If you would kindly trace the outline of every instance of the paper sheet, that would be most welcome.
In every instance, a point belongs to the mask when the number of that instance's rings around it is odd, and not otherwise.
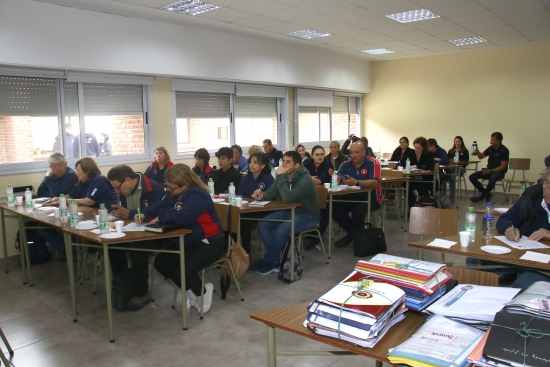
[[[251,206],[264,206],[270,203],[270,201],[257,201],[257,200],[248,204]]]
[[[138,223],[136,222],[132,222],[127,225],[123,227],[123,231],[127,232],[138,231],[144,231],[146,230],[147,222]]]
[[[504,236],[495,236],[495,238],[503,242],[507,245],[513,248],[521,250],[534,249],[545,249],[550,247],[548,246],[536,241],[530,240],[525,236],[521,236],[520,240],[517,242],[508,239]]]
[[[544,254],[530,251],[526,251],[525,253],[520,259],[538,262],[545,263],[546,263],[550,262],[550,255],[548,254]]]
[[[450,241],[446,240],[438,239],[433,239],[435,240],[428,244],[428,246],[444,248],[448,248],[447,249],[457,244],[457,242]]]

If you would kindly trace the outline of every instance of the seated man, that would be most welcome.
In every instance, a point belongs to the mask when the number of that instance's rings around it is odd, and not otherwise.
[[[442,148],[438,145],[436,139],[430,138],[428,141],[429,150],[433,153],[434,157],[434,161],[441,166],[445,166],[449,164],[449,157],[447,152]],[[441,173],[440,178],[442,182],[438,182],[436,191],[438,191],[439,187],[444,187],[443,182],[449,181],[449,176]]]
[[[214,190],[216,194],[227,193],[231,182],[235,185],[235,192],[237,192],[242,175],[238,170],[234,168],[232,164],[234,152],[230,147],[222,147],[215,154],[218,160],[219,169],[212,172],[210,177],[213,179],[214,185]]]
[[[264,151],[268,156],[270,160],[271,167],[279,167],[279,161],[284,158],[283,157],[283,153],[275,148],[272,143],[273,142],[269,139],[265,139],[263,142],[263,147]]]
[[[244,168],[248,166],[248,162],[247,158],[242,155],[242,148],[238,145],[236,145],[236,144],[231,146],[231,150],[232,149],[234,153],[233,158],[233,167],[237,169],[240,172],[244,172]]]
[[[355,203],[351,202],[335,202],[333,208],[333,219],[348,233],[334,244],[337,247],[344,247],[350,244],[353,240],[354,232],[360,228],[368,211],[368,204],[364,202],[370,197],[370,206],[373,211],[379,208],[382,200],[381,195],[381,170],[380,165],[376,159],[366,156],[365,147],[362,141],[358,140],[350,145],[350,161],[343,162],[338,171],[338,182],[344,184],[372,190],[370,193],[366,192],[345,195],[341,200],[353,200],[364,201]],[[347,213],[352,212],[351,219]]]
[[[122,219],[132,219],[138,214],[137,209],[141,207],[141,210],[161,201],[166,194],[171,195],[164,190],[164,186],[154,180],[148,178],[142,174],[134,172],[132,168],[126,165],[120,165],[112,168],[107,174],[107,178],[113,187],[120,196],[121,205],[111,205],[112,210],[111,215],[115,216]],[[127,255],[127,251],[119,250],[109,250],[110,261],[113,275],[117,282],[127,282],[133,284],[132,291],[133,293],[130,302],[125,306],[129,309],[136,309],[140,308],[138,301],[145,295],[147,295],[149,290],[148,283],[148,270],[149,264],[148,253],[144,252],[134,251],[129,252],[132,263],[132,267],[128,267]],[[116,310],[122,310],[123,306],[116,304]]]
[[[488,156],[488,161],[487,168],[469,175],[469,180],[480,193],[480,196],[469,198],[473,202],[478,202],[484,199],[489,202],[492,196],[491,191],[495,188],[496,182],[503,179],[508,169],[509,151],[505,146],[501,144],[503,136],[500,132],[496,132],[491,135],[490,143],[491,145],[483,152],[477,151],[476,154],[479,159],[482,159]],[[486,189],[478,180],[481,179],[488,179],[488,183]]]
[[[309,173],[301,164],[302,159],[299,153],[295,151],[289,151],[284,154],[282,166],[277,168],[275,183],[266,191],[256,190],[252,196],[257,200],[274,200],[279,194],[283,202],[303,204],[295,210],[295,233],[315,227],[320,221],[320,207],[315,187]],[[279,254],[289,239],[292,224],[288,222],[271,222],[259,221],[258,226],[262,240],[267,250],[263,259],[250,264],[249,271],[255,271],[259,274],[266,275],[278,270],[278,262]],[[290,210],[280,210],[266,216],[265,219],[288,220],[292,217]]]

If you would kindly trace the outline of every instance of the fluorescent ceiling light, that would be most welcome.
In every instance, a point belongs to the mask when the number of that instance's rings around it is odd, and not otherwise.
[[[210,11],[221,8],[221,7],[216,5],[202,2],[199,0],[179,0],[163,6],[158,9],[174,12],[186,14],[191,15],[198,15]]]
[[[406,12],[391,14],[385,16],[401,23],[406,23],[430,19],[439,18],[440,16],[434,13],[427,9],[420,9],[418,10],[414,10]]]
[[[360,51],[363,53],[369,54],[372,55],[377,55],[390,53],[394,53],[395,51],[382,48],[378,49],[376,49],[366,50]]]
[[[303,39],[310,39],[314,38],[330,36],[332,34],[318,31],[311,29],[305,29],[307,30],[298,31],[286,34],[284,35],[288,36]]]
[[[466,45],[479,43],[487,41],[484,38],[477,36],[474,37],[464,38],[452,40],[447,41],[457,46],[461,46]]]

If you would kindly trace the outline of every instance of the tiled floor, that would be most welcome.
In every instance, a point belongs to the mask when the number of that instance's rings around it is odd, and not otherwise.
[[[233,285],[224,301],[215,294],[212,309],[201,322],[196,309],[191,310],[188,331],[181,330],[181,300],[175,309],[171,308],[173,285],[158,275],[155,279],[155,301],[139,311],[114,314],[116,343],[109,343],[108,336],[104,278],[99,276],[97,295],[92,294],[92,279],[76,287],[79,310],[79,322],[73,323],[71,319],[71,306],[66,264],[56,261],[33,267],[35,287],[22,285],[20,268],[16,258],[11,258],[10,274],[5,274],[2,266],[0,276],[0,325],[15,351],[11,361],[16,367],[113,366],[123,367],[144,366],[228,367],[237,366],[267,366],[266,326],[249,318],[249,313],[313,300],[352,271],[357,260],[350,246],[342,249],[333,247],[333,255],[329,265],[325,264],[322,253],[314,249],[305,253],[303,278],[290,285],[280,282],[275,273],[265,276],[249,273],[241,280],[245,301],[240,301]],[[276,358],[279,366],[334,366],[373,366],[375,362],[359,356],[309,356],[293,357],[281,356]],[[407,243],[420,239],[400,229],[394,212],[390,209],[387,214],[386,237],[388,253],[413,258],[416,250],[407,247]],[[329,350],[328,346],[282,331],[277,331],[277,343],[282,350]],[[464,225],[464,214],[470,203],[465,196],[460,200],[459,229]],[[439,253],[425,252],[425,260],[439,261]],[[447,256],[447,261],[453,261],[458,265],[464,264],[464,257]],[[253,243],[255,260],[260,256],[258,245]],[[485,203],[476,203],[475,208],[482,208]],[[220,277],[213,272],[216,284]],[[340,237],[340,232],[336,232],[336,238]],[[2,352],[6,351],[2,343]]]

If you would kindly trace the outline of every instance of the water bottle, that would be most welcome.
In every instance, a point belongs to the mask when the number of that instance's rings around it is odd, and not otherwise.
[[[13,188],[11,184],[8,184],[7,190],[7,203],[9,207],[13,207],[15,205],[15,201],[13,192]]]
[[[455,151],[455,155],[454,157],[455,165],[459,160],[459,152],[457,151]]]
[[[494,213],[493,209],[492,202],[488,202],[487,201],[486,206],[484,213],[484,221],[485,225],[484,232],[484,236],[486,244],[489,244],[493,236],[492,229],[492,223],[494,219]]]
[[[282,158],[280,159],[279,160],[279,165],[277,166],[282,167],[283,162]]]
[[[214,197],[215,193],[214,187],[214,183],[212,178],[209,178],[208,185],[209,193],[212,198]]]
[[[475,140],[472,145],[471,152],[472,155],[476,155],[477,153],[477,143]]]
[[[334,171],[334,172],[331,179],[331,190],[334,192],[336,192],[338,187],[338,178],[337,171]]]
[[[101,203],[98,211],[99,217],[99,226],[100,232],[101,234],[105,233],[109,233],[108,218],[108,212],[105,206],[105,204]]]
[[[378,152],[378,156],[377,158],[379,162],[382,162],[382,157],[381,148],[379,148]]]
[[[410,173],[410,160],[408,157],[406,161],[405,173]]]
[[[236,196],[235,191],[235,187],[233,182],[230,182],[229,189],[228,187],[229,195],[229,203],[230,205],[234,205],[235,203],[235,198]]]
[[[276,178],[276,169],[273,167],[271,171],[271,174],[274,179]]]
[[[68,209],[67,211],[66,196],[65,198],[64,194],[60,194],[59,199],[59,204],[60,218],[62,222],[67,222],[69,218]]]
[[[465,227],[465,231],[471,232],[470,233],[470,242],[474,243],[475,239],[476,225],[476,214],[474,211],[474,207],[469,207],[468,211],[465,216],[466,218]]]
[[[76,204],[75,199],[71,199],[69,206],[69,215],[70,225],[71,227],[75,227],[79,224],[78,207],[77,202]]]
[[[34,208],[33,209],[32,197],[32,193],[29,188],[27,188],[24,195],[25,197],[25,204],[26,212],[28,213],[32,213]]]
[[[526,185],[522,185],[521,189],[519,193],[519,197],[521,197],[524,192],[526,187],[524,186]]]

